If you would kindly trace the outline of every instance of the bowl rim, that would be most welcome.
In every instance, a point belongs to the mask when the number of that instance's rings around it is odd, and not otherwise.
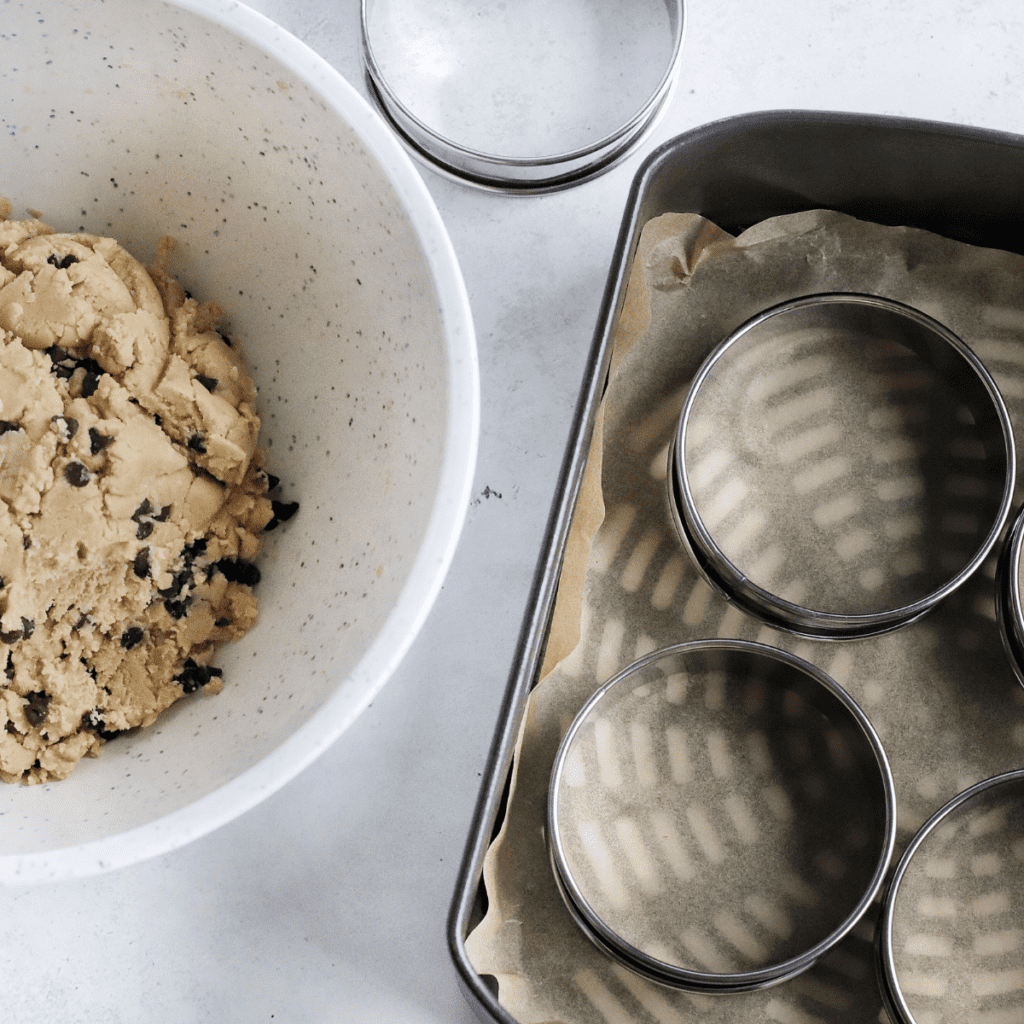
[[[365,149],[385,171],[423,248],[437,292],[438,307],[446,337],[447,371],[450,397],[438,490],[418,555],[384,626],[346,679],[347,686],[334,692],[299,729],[258,762],[189,805],[124,832],[91,841],[39,852],[0,855],[0,884],[21,885],[86,877],[134,864],[181,847],[234,820],[293,779],[334,743],[376,696],[406,655],[434,604],[450,566],[465,521],[477,459],[480,421],[479,367],[474,326],[466,287],[451,240],[433,199],[411,159],[380,116],[335,67],[280,25],[236,0],[160,0],[228,30],[282,64],[352,126]],[[352,688],[360,690],[360,699],[351,704]]]

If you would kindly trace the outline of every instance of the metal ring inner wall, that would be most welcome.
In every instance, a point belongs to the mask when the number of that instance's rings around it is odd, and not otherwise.
[[[1006,538],[997,568],[996,585],[996,608],[1002,642],[1010,664],[1019,682],[1024,686],[1024,606],[1021,589],[1022,555],[1024,551],[1024,509],[1020,509],[1013,525]]]
[[[1024,890],[1018,853],[1024,820],[1024,770],[1014,770],[985,780],[953,797],[922,826],[900,859],[885,894],[876,933],[877,977],[883,1002],[893,1024],[920,1024],[911,1007],[917,1006],[923,1019],[1016,1019],[1024,1005],[1024,989],[1019,984],[1000,987],[997,978],[1012,978],[1019,972],[1020,952],[1016,941],[1006,942],[1024,926]],[[926,916],[918,930],[912,913],[914,904],[926,907],[936,904],[961,907],[961,914]],[[914,984],[906,989],[901,982],[899,956],[909,965]],[[900,918],[905,913],[909,919],[901,927]]]
[[[816,631],[814,625],[802,625],[797,629],[789,619],[771,614],[771,610],[744,599],[743,593],[730,591],[728,582],[717,574],[714,566],[703,554],[691,535],[682,514],[677,474],[672,470],[675,458],[675,442],[673,438],[668,451],[669,469],[666,492],[669,515],[681,545],[704,580],[719,596],[747,614],[782,632],[823,640],[838,640],[849,639],[844,635],[840,635],[830,628]],[[869,632],[866,628],[857,634],[858,638],[881,635],[902,627],[924,616],[929,609],[925,609],[912,618],[882,625]]]
[[[668,485],[680,533],[700,571],[740,607],[776,627],[815,638],[838,639],[877,635],[918,619],[965,582],[992,550],[1009,514],[1016,470],[1013,432],[1007,410],[994,381],[973,351],[950,330],[914,308],[877,296],[829,292],[783,303],[754,316],[716,347],[696,373],[678,421]],[[702,433],[713,437],[702,452]]]
[[[704,640],[666,648],[636,662],[603,685],[579,712],[561,743],[552,772],[548,802],[548,847],[555,879],[569,911],[584,934],[607,955],[644,977],[681,989],[712,993],[755,991],[788,980],[815,964],[856,925],[882,886],[895,838],[895,795],[885,752],[861,709],[838,684],[814,666],[786,652],[748,641]],[[779,920],[789,920],[791,933],[780,939]]]

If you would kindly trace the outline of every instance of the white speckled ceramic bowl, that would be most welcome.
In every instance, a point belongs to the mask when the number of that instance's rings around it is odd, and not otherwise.
[[[444,227],[413,165],[378,116],[329,64],[268,20],[229,0],[105,0],[0,0],[0,190],[20,217],[34,209],[58,229],[112,234],[143,260],[153,258],[160,237],[173,234],[180,242],[172,267],[192,293],[224,304],[232,338],[244,347],[259,388],[270,471],[282,478],[284,496],[302,503],[297,517],[271,535],[262,563],[260,623],[219,657],[226,685],[221,695],[185,698],[149,729],[117,738],[60,784],[0,787],[0,881],[14,884],[89,875],[176,848],[242,813],[298,773],[348,727],[392,673],[424,621],[449,565],[468,503],[480,420],[475,339],[463,281]]]

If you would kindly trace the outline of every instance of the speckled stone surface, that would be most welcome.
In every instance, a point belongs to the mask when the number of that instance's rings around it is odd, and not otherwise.
[[[558,476],[559,466],[631,178],[642,156],[670,136],[720,117],[751,110],[794,107],[906,114],[1024,133],[1024,53],[1019,45],[1024,19],[1015,0],[864,1],[798,0],[784,5],[732,0],[711,4],[691,0],[682,73],[671,107],[644,151],[579,190],[524,201],[484,195],[422,171],[454,243],[472,304],[481,360],[481,449],[465,528],[444,588],[421,634],[387,686],[344,736],[292,782],[241,818],[173,853],[95,878],[1,892],[5,930],[21,951],[4,996],[5,1015],[24,1024],[60,1019],[77,1024],[224,1022],[471,1024],[478,1019],[462,998],[445,944],[445,920]],[[363,93],[357,0],[253,0],[253,6],[312,47]],[[0,98],[14,88],[6,59],[0,66]],[[108,181],[104,191],[84,189],[86,205],[115,191]],[[843,1011],[822,1004],[821,1019],[843,1022]],[[6,6],[0,1],[0,44],[4,42]],[[241,190],[241,208],[258,198]]]

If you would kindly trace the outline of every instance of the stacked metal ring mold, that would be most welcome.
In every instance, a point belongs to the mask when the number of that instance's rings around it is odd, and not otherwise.
[[[678,79],[685,24],[684,0],[635,0],[626,8],[617,0],[589,0],[583,5],[439,4],[424,0],[361,0],[362,51],[368,87],[383,116],[408,147],[438,173],[474,186],[508,195],[536,194],[567,189],[602,174],[634,151],[659,122]]]
[[[1021,973],[1021,939],[1024,929],[1024,770],[1015,770],[985,780],[954,797],[922,826],[900,859],[884,897],[876,934],[877,974],[883,1001],[893,1024],[917,1024],[937,1020],[1010,1021],[1024,1019],[1024,977]]]
[[[841,686],[811,664],[778,649],[747,641],[707,640],[676,645],[647,655],[605,683],[582,708],[563,738],[554,763],[547,806],[547,840],[554,875],[566,905],[582,932],[602,951],[638,975],[675,988],[706,993],[741,993],[776,985],[809,969],[849,934],[881,889],[895,841],[895,794],[886,755],[866,716]]]
[[[669,453],[668,502],[680,540],[708,584],[742,610],[776,628],[816,639],[843,639],[880,635],[920,618],[960,587],[980,566],[999,537],[1009,513],[1015,478],[1015,445],[1009,416],[996,384],[974,352],[952,331],[918,310],[895,301],[856,293],[823,293],[783,302],[751,318],[716,347],[698,370],[687,394]]]
[[[1010,664],[1019,681],[1024,685],[1024,604],[1022,600],[1022,550],[1024,546],[1024,507],[1018,513],[1005,541],[997,567],[996,584],[996,607],[1002,642]]]

